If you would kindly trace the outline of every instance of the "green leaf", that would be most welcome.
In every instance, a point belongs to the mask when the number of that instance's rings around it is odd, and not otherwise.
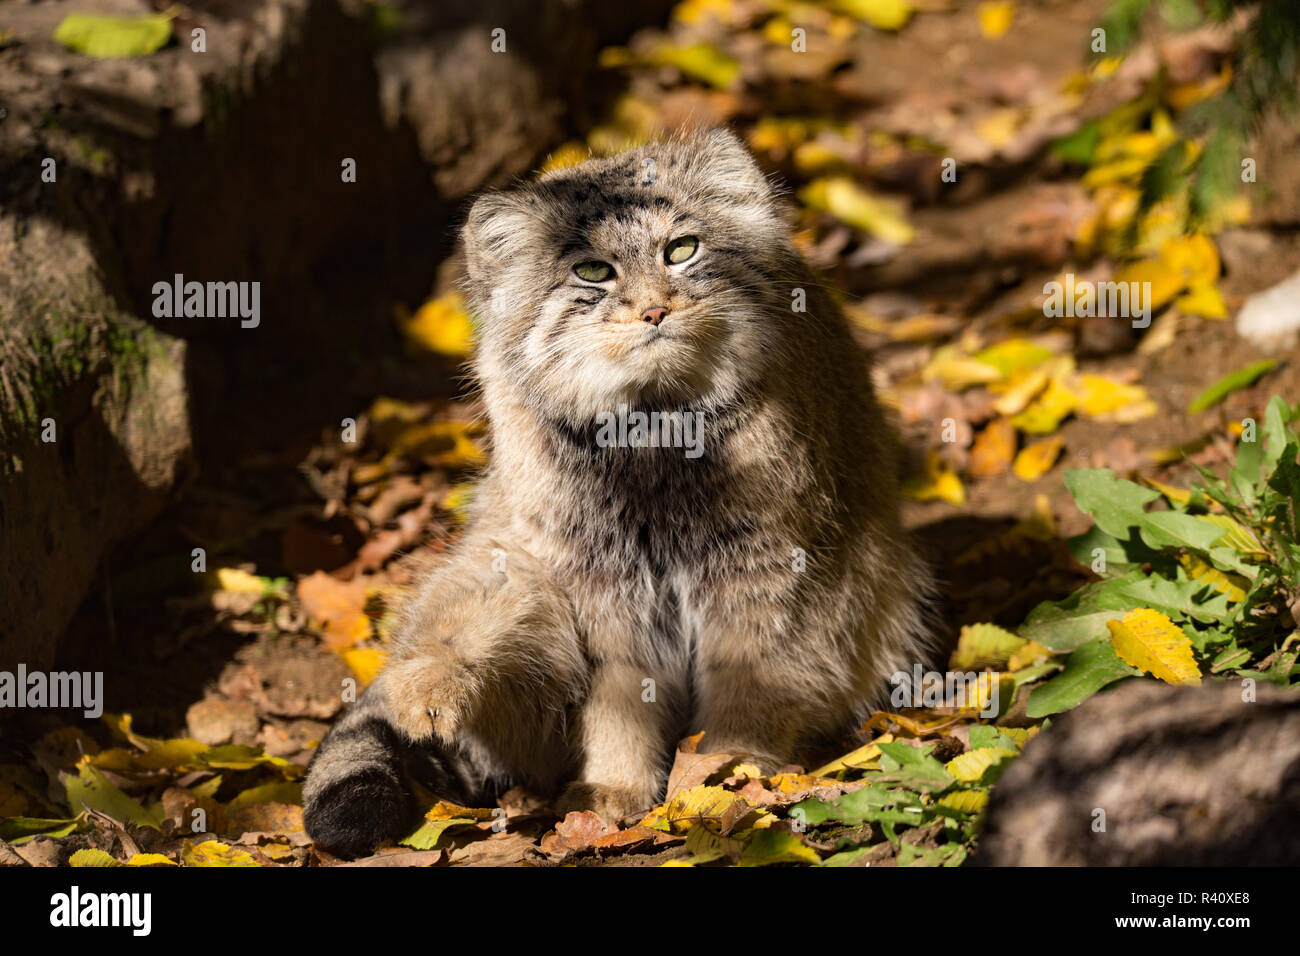
[[[1087,642],[1102,637],[1109,638],[1106,622],[1120,618],[1133,606],[1127,598],[1118,593],[1114,580],[1088,584],[1060,602],[1044,602],[1035,607],[1017,633],[1027,640],[1033,640],[1054,651],[1070,651]]]
[[[870,822],[917,825],[926,822],[926,808],[922,803],[919,795],[904,789],[890,789],[874,783],[858,790],[844,794],[833,801],[805,800],[791,808],[790,815],[812,826],[837,821],[854,827]]]
[[[1101,138],[1101,129],[1096,120],[1084,123],[1076,132],[1052,142],[1051,150],[1064,161],[1084,166],[1091,166],[1097,145]]]
[[[976,725],[971,728],[969,738],[970,751],[994,748],[1000,748],[1015,752],[1019,751],[1019,746],[1009,737],[1000,732],[998,728],[986,725]]]
[[[738,862],[740,867],[763,866],[784,863],[820,863],[820,856],[814,849],[806,845],[798,835],[785,830],[763,829],[755,832],[752,839],[745,849]]]
[[[1162,496],[1159,492],[1118,477],[1109,469],[1074,469],[1064,473],[1064,481],[1079,508],[1092,515],[1098,527],[1116,539],[1127,542],[1132,536],[1131,529],[1142,525],[1146,518],[1145,505]]]
[[[165,811],[160,803],[149,810],[110,783],[98,769],[87,764],[79,767],[79,776],[73,777],[69,775],[66,780],[67,801],[74,812],[89,809],[103,813],[121,823],[131,823],[137,826],[161,829]]]
[[[862,865],[866,865],[865,859],[875,847],[863,847],[837,853],[822,861],[821,865],[827,867],[850,867]]]
[[[1126,573],[1151,562],[1161,560],[1159,553],[1148,547],[1139,537],[1128,540],[1120,540],[1094,525],[1088,531],[1067,540],[1068,550],[1078,562],[1105,577]],[[1100,570],[1093,567],[1099,549],[1105,566]]]
[[[38,836],[45,836],[57,839],[68,835],[82,827],[82,817],[67,819],[53,819],[22,817],[11,817],[0,821],[0,838],[12,845],[20,845]]]
[[[1123,662],[1116,653],[1109,639],[1096,639],[1081,645],[1072,653],[1063,673],[1033,690],[1027,702],[1026,713],[1033,720],[1071,709],[1109,684],[1128,676],[1138,676],[1141,672]]]
[[[1191,402],[1188,408],[1189,414],[1195,414],[1205,410],[1221,402],[1231,393],[1250,386],[1277,366],[1278,360],[1267,359],[1252,363],[1221,378],[1206,389]]]
[[[955,781],[942,764],[929,755],[934,745],[922,748],[900,743],[880,743],[879,747],[882,753],[881,768],[883,772],[881,779],[898,782],[921,793],[937,793],[952,785]]]
[[[899,846],[897,865],[901,867],[958,867],[965,861],[967,853],[964,847],[959,844],[946,844],[932,848],[919,847],[913,844],[904,843]]]
[[[418,850],[429,850],[435,847],[444,831],[452,827],[474,825],[477,821],[472,818],[453,818],[434,821],[425,821],[419,828],[406,838],[400,841],[400,845],[411,847]]]
[[[1141,537],[1150,547],[1158,549],[1166,547],[1187,547],[1202,551],[1208,550],[1223,534],[1223,529],[1205,522],[1194,516],[1176,511],[1166,511],[1146,514],[1140,526]]]
[[[1264,474],[1271,474],[1289,442],[1294,434],[1288,427],[1288,423],[1292,416],[1292,411],[1284,400],[1279,396],[1274,396],[1267,407],[1262,437],[1265,451],[1262,457],[1262,470]]]
[[[166,45],[172,33],[170,14],[157,14],[145,16],[100,16],[81,14],[69,14],[58,26],[52,35],[55,40],[70,49],[96,58],[125,58],[149,55]]]

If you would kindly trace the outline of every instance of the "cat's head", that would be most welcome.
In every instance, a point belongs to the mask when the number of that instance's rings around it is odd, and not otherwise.
[[[716,131],[693,138],[657,143],[549,173],[534,183],[481,197],[472,208],[465,229],[469,294],[480,319],[479,371],[490,393],[500,387],[547,416],[579,424],[622,403],[650,406],[725,402],[756,376],[782,347],[782,311],[789,316],[794,256],[776,193],[743,145],[731,133]]]

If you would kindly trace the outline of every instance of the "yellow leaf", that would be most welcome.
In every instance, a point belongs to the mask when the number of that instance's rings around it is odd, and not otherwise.
[[[888,242],[903,245],[911,242],[915,234],[913,227],[903,218],[902,204],[896,201],[873,196],[847,177],[816,178],[798,193],[800,200],[809,206],[829,213],[844,222]]]
[[[987,747],[969,751],[954,758],[945,765],[945,769],[958,781],[970,783],[980,780],[988,769],[1007,758],[1016,756],[1017,752],[997,747]]]
[[[769,789],[779,794],[802,794],[815,788],[837,785],[839,781],[814,774],[779,773],[769,779]]]
[[[1012,338],[995,344],[984,349],[974,355],[974,359],[996,368],[1001,372],[1003,377],[1010,377],[1021,371],[1037,368],[1053,358],[1054,353],[1048,348],[1025,338]]]
[[[1152,609],[1138,608],[1125,615],[1121,620],[1107,622],[1116,652],[1123,661],[1169,683],[1178,684],[1200,684],[1201,676],[1194,660],[1190,638],[1166,616]]]
[[[920,314],[899,320],[881,323],[879,330],[888,334],[891,340],[899,342],[922,342],[944,337],[958,330],[962,324],[962,320],[948,316],[929,314]]]
[[[712,18],[717,19],[719,23],[729,24],[733,22],[735,17],[735,0],[682,0],[673,10],[671,15],[673,19],[686,24],[693,24]]]
[[[100,849],[82,849],[74,852],[69,859],[68,864],[73,867],[119,867],[124,865],[110,854]]]
[[[1030,434],[1046,434],[1056,430],[1064,419],[1074,411],[1077,403],[1074,394],[1056,378],[1052,378],[1043,393],[1037,398],[1022,412],[1010,419],[1014,426]]]
[[[927,455],[924,472],[920,475],[908,480],[904,485],[902,490],[905,495],[917,501],[942,500],[955,505],[962,505],[966,499],[964,487],[958,475],[946,467],[936,452],[931,451]]]
[[[590,158],[591,154],[587,146],[579,142],[569,141],[559,147],[550,154],[544,162],[538,173],[542,175],[560,169],[571,167],[579,164]]]
[[[971,813],[981,812],[989,801],[989,793],[985,790],[957,790],[944,795],[938,800],[938,804],[960,812]]]
[[[343,651],[342,656],[346,663],[356,676],[362,686],[368,686],[378,674],[387,658],[387,653],[374,648],[357,648],[353,647]]]
[[[1050,379],[1046,369],[1031,369],[1017,375],[1002,394],[994,403],[994,408],[1000,415],[1013,416],[1022,412],[1034,398],[1042,392]]]
[[[1027,118],[1026,112],[1016,108],[994,109],[975,122],[975,131],[977,136],[995,149],[1005,147],[1013,141]]]
[[[486,456],[473,437],[482,431],[482,423],[470,421],[442,421],[408,426],[392,438],[390,455],[417,458],[439,467],[454,468],[476,468],[486,462]]]
[[[1014,652],[1008,660],[1007,667],[1009,671],[1014,672],[1030,666],[1042,657],[1051,656],[1052,651],[1037,642],[1031,640],[1022,647]]]
[[[1012,655],[1026,645],[1026,640],[996,625],[984,623],[962,626],[958,643],[951,659],[951,667],[956,670],[968,670],[987,667],[1000,667],[1006,664]]]
[[[439,506],[449,512],[459,521],[467,520],[469,512],[469,506],[474,497],[476,486],[475,482],[463,482],[450,486]]]
[[[1161,308],[1187,287],[1187,281],[1182,272],[1163,258],[1149,258],[1132,263],[1116,271],[1113,277],[1113,283],[1139,283],[1139,300],[1153,312]]]
[[[1218,288],[1212,285],[1200,285],[1192,288],[1186,293],[1175,300],[1175,306],[1183,313],[1213,320],[1222,320],[1228,317],[1227,307]]]
[[[144,867],[163,866],[177,866],[178,864],[164,855],[159,853],[135,853],[127,862],[127,866],[140,866]]]
[[[1168,239],[1160,247],[1160,258],[1170,269],[1180,276],[1185,286],[1212,286],[1218,279],[1221,267],[1219,255],[1213,240],[1203,233]]]
[[[855,750],[848,754],[812,771],[815,776],[824,776],[847,769],[861,769],[878,760],[882,752],[878,745],[882,743],[889,743],[894,741],[893,734],[884,734],[868,744]]]
[[[740,75],[741,69],[739,61],[711,44],[697,43],[683,46],[667,45],[656,48],[650,60],[657,65],[674,67],[687,76],[701,81],[719,89],[725,89],[733,85]]]
[[[494,810],[487,808],[469,808],[440,799],[425,815],[425,819],[431,822],[461,818],[467,818],[477,820],[490,820],[494,818]]]
[[[1191,501],[1192,493],[1188,490],[1180,489],[1148,477],[1142,477],[1142,482],[1162,493],[1167,499],[1176,504],[1186,505]]]
[[[1084,373],[1072,380],[1071,388],[1077,400],[1077,411],[1090,418],[1125,423],[1154,415],[1157,409],[1145,388],[1139,385],[1127,385],[1102,376]]]
[[[422,348],[450,356],[463,356],[471,350],[474,330],[460,293],[453,292],[426,302],[403,327],[403,332],[413,343]]]
[[[215,571],[218,587],[222,590],[238,593],[262,594],[267,588],[266,582],[257,576],[236,568],[222,568]]]
[[[765,830],[755,834],[744,850],[738,863],[739,867],[762,866],[785,863],[796,863],[815,864],[820,862],[820,856],[812,847],[808,846],[798,834],[785,830]]]
[[[905,0],[834,0],[835,8],[846,14],[864,21],[881,30],[897,31],[907,24],[912,12],[912,6]]]
[[[986,38],[997,38],[1003,36],[1010,28],[1014,19],[1016,4],[1007,0],[992,0],[978,4],[977,11],[981,32]]]
[[[651,810],[641,821],[642,826],[674,833],[683,833],[697,825],[703,825],[714,832],[726,836],[754,809],[744,798],[721,787],[700,785],[680,792],[664,804]]]
[[[185,865],[199,867],[256,867],[260,865],[252,856],[243,850],[218,841],[206,841],[196,844],[192,841],[184,840],[181,852],[181,858]]]
[[[970,357],[960,356],[952,346],[937,349],[933,358],[922,370],[922,378],[927,381],[938,379],[947,391],[961,391],[977,384],[988,384],[999,381],[1003,376],[996,367]]]
[[[1250,583],[1244,576],[1222,572],[1193,553],[1184,553],[1179,556],[1179,562],[1190,578],[1208,584],[1221,594],[1225,594],[1230,602],[1239,603],[1244,601]]]
[[[1221,514],[1207,514],[1196,516],[1201,520],[1224,529],[1226,533],[1214,542],[1214,546],[1228,546],[1248,556],[1267,558],[1268,554],[1252,532],[1227,515]]]
[[[1059,435],[1029,444],[1017,455],[1012,469],[1016,476],[1027,482],[1037,481],[1050,471],[1059,456],[1065,442]]]

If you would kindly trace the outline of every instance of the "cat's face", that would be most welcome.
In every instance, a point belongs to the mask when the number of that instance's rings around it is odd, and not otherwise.
[[[481,319],[480,362],[485,381],[503,381],[521,399],[550,417],[581,423],[622,403],[662,407],[726,401],[765,367],[765,355],[780,349],[783,321],[772,310],[789,310],[791,253],[770,187],[741,144],[727,133],[714,133],[689,141],[658,144],[556,172],[517,190],[485,196],[474,205],[465,231],[471,296]]]

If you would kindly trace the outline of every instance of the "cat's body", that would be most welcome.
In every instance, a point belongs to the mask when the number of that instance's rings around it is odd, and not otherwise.
[[[868,366],[838,308],[814,280],[787,239],[775,195],[743,147],[727,133],[660,144],[550,174],[536,183],[478,200],[465,227],[471,298],[482,320],[477,366],[491,427],[492,453],[464,539],[411,598],[385,671],[323,742],[305,787],[306,829],[321,844],[354,855],[410,826],[410,776],[448,799],[481,800],[493,789],[516,783],[560,795],[561,809],[591,808],[610,818],[648,808],[661,796],[674,740],[702,729],[709,750],[744,752],[769,770],[787,761],[801,742],[846,730],[883,691],[887,677],[920,659],[928,578],[897,523],[895,442],[872,395]],[[696,415],[699,447],[610,447],[599,423],[624,410]]]

